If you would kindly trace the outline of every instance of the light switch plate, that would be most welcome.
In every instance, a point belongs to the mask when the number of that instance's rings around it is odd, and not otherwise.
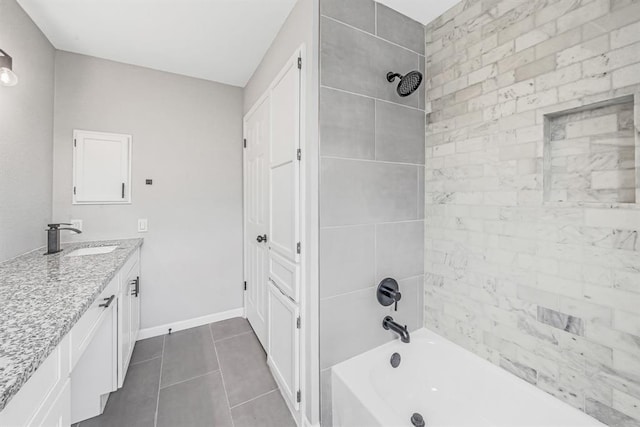
[[[147,232],[148,230],[148,220],[146,219],[138,219],[138,232]]]
[[[75,228],[81,231],[83,231],[83,221],[80,219],[72,219],[71,221],[70,219],[71,227],[74,228]]]

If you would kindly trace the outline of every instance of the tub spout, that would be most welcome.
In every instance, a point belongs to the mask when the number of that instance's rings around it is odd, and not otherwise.
[[[392,316],[386,316],[383,320],[382,325],[385,330],[389,330],[390,329],[396,333],[400,336],[402,342],[406,343],[410,343],[410,336],[406,325],[402,326],[393,320]]]

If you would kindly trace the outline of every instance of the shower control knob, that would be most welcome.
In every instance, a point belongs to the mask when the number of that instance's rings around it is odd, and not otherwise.
[[[263,235],[258,235],[256,240],[257,240],[258,243],[266,242],[267,240],[267,235],[265,234]]]
[[[424,419],[422,415],[418,413],[414,413],[411,418],[411,422],[413,426],[418,427],[425,427],[426,425]]]
[[[392,278],[386,278],[380,282],[377,289],[377,299],[380,304],[384,306],[389,306],[395,303],[395,311],[397,311],[397,302],[400,301],[402,295],[399,291],[399,286],[396,280]]]

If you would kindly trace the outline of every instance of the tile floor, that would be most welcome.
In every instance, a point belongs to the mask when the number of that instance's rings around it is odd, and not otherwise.
[[[280,427],[295,427],[294,422],[279,391],[266,363],[266,355],[247,321],[241,317],[137,342],[123,388],[111,394],[103,415],[78,423],[78,427],[186,427],[190,426],[243,427],[247,426]]]

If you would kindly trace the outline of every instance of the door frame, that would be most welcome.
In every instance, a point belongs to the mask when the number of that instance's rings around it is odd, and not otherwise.
[[[307,214],[310,209],[317,209],[318,194],[307,194],[307,188],[317,188],[317,178],[308,173],[318,168],[309,166],[309,162],[318,162],[317,145],[313,148],[307,134],[308,130],[307,120],[313,112],[308,111],[307,87],[308,81],[307,68],[314,65],[307,53],[306,45],[302,43],[284,62],[268,86],[243,117],[243,139],[246,138],[246,121],[264,101],[283,70],[290,61],[297,57],[301,58],[299,106],[300,110],[299,122],[299,143],[302,154],[302,159],[299,164],[300,236],[301,247],[300,266],[300,295],[299,304],[301,323],[299,345],[300,364],[299,381],[302,397],[298,413],[293,415],[298,426],[312,425],[306,416],[307,408],[312,406],[312,415],[319,410],[319,346],[319,319],[312,316],[318,313],[319,296],[313,279],[308,282],[307,277],[318,269],[312,267],[313,257],[318,263],[317,213],[312,212],[308,221]],[[246,153],[243,147],[243,281],[247,279],[246,252],[246,211],[244,206]],[[243,317],[246,317],[247,291],[243,291]],[[311,374],[311,385],[307,381],[306,371],[317,369],[317,374]],[[305,392],[309,387],[313,387],[310,401],[305,400]],[[306,352],[306,347],[310,343],[310,352]]]

